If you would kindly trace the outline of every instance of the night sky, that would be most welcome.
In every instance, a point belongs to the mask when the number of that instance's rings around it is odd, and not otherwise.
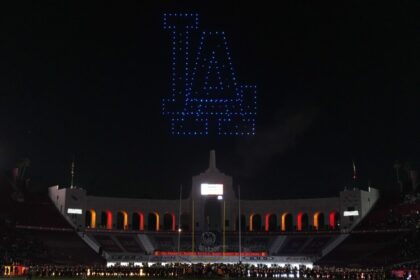
[[[420,158],[420,1],[313,1],[309,4],[298,1],[196,1],[114,1],[110,4],[102,1],[36,1],[0,4],[0,168],[7,169],[24,157],[30,158],[31,188],[40,190],[52,185],[69,186],[71,160],[76,159],[76,184],[97,195],[167,198],[177,198],[180,184],[187,190],[191,188],[191,176],[207,169],[209,149],[216,149],[218,169],[233,176],[235,186],[240,185],[243,198],[260,198],[320,197],[334,195],[351,183],[353,160],[356,166],[360,185],[389,189],[396,185],[393,165],[396,160],[417,162]],[[226,32],[236,71],[240,81],[258,86],[257,134],[253,137],[180,137],[170,136],[168,123],[161,113],[161,100],[170,94],[170,34],[161,27],[163,12],[199,12],[202,30]]]

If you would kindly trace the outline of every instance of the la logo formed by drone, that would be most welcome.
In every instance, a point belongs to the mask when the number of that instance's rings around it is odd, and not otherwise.
[[[170,120],[170,130],[172,135],[207,135],[214,133],[218,135],[249,136],[256,135],[257,91],[255,85],[245,85],[239,82],[232,62],[231,53],[228,46],[225,32],[213,32],[199,31],[199,15],[195,13],[164,13],[163,18],[163,28],[171,32],[171,61],[170,96],[162,100],[162,113]]]

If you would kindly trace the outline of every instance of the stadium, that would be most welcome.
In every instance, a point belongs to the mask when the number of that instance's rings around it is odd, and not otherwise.
[[[101,267],[106,270],[89,269],[89,275],[108,275],[106,269],[126,276],[137,275],[138,267],[144,267],[143,276],[147,268],[169,265],[172,270],[164,272],[174,275],[180,272],[171,266],[177,263],[202,266],[214,264],[254,266],[278,269],[289,268],[289,272],[279,271],[270,273],[277,276],[293,274],[293,268],[298,269],[294,274],[303,274],[302,268],[311,269],[322,267],[348,267],[365,268],[390,267],[402,264],[418,265],[420,206],[417,196],[407,196],[405,200],[381,196],[378,190],[369,187],[365,190],[356,188],[342,190],[336,197],[287,200],[240,200],[240,189],[234,189],[232,177],[225,174],[217,168],[215,151],[211,150],[209,158],[209,167],[204,172],[192,177],[192,189],[187,199],[159,200],[89,196],[84,189],[73,186],[67,187],[53,186],[48,189],[48,195],[25,192],[20,186],[24,184],[22,168],[16,168],[11,174],[2,176],[1,185],[1,224],[3,235],[1,247],[4,275],[23,275],[29,267],[50,265],[59,270],[53,273],[65,275],[82,274],[80,266]],[[72,268],[60,272],[60,266]],[[259,274],[249,269],[247,275]]]
[[[5,1],[0,26],[1,39],[0,166],[0,278],[41,279],[207,279],[420,279],[420,173],[419,125],[420,5],[414,1],[358,1],[329,3],[324,1],[123,1],[108,3],[96,1],[32,1],[28,3]]]

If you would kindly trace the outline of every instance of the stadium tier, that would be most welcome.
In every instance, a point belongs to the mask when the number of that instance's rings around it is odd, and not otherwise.
[[[2,263],[7,263],[16,262],[24,264],[71,264],[75,265],[82,264],[104,264],[105,260],[93,250],[81,239],[72,225],[60,213],[47,195],[26,193],[23,201],[17,201],[13,199],[13,189],[11,185],[13,179],[2,174],[0,181],[0,229],[2,238],[0,241],[0,254]]]

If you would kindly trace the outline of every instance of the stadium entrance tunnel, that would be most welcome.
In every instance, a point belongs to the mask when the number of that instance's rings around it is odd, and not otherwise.
[[[132,215],[132,222],[131,224],[132,230],[144,230],[144,214],[141,212],[134,212]]]
[[[251,214],[250,217],[250,231],[261,231],[262,222],[261,215],[259,214]]]
[[[293,218],[292,214],[288,213],[283,213],[281,219],[281,230],[284,231],[292,231],[293,229]]]
[[[126,211],[122,210],[120,210],[117,214],[117,229],[120,230],[124,230],[128,229],[128,215]]]
[[[147,229],[150,231],[159,231],[160,227],[160,218],[158,213],[157,212],[153,212],[148,214],[148,222]]]
[[[314,224],[313,224],[315,229],[317,230],[321,230],[325,229],[325,221],[324,214],[321,212],[317,212],[314,214],[313,221],[314,219]]]
[[[165,213],[163,219],[163,229],[166,231],[175,231],[176,224],[175,215],[176,214],[170,213]]]
[[[96,213],[94,209],[91,209],[86,211],[85,224],[86,227],[91,228],[96,228]]]
[[[112,229],[112,222],[113,224],[112,217],[112,212],[108,210],[106,210],[101,212],[101,224],[100,224],[102,228],[111,229]]]

